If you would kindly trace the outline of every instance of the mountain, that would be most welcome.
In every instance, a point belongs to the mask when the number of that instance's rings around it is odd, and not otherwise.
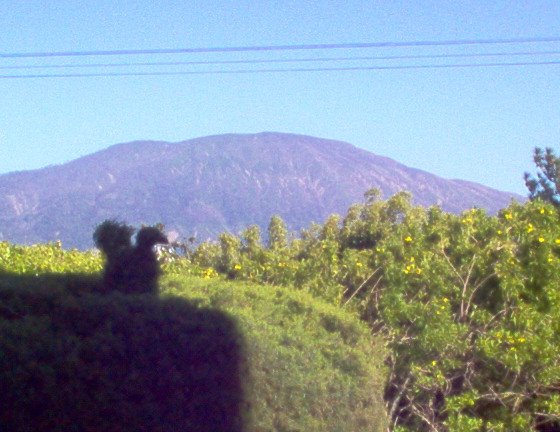
[[[257,224],[265,229],[271,216],[278,213],[293,231],[309,225],[312,221],[321,222],[331,213],[343,214],[352,203],[361,201],[366,190],[377,186],[387,198],[401,189],[412,192],[415,203],[423,205],[439,204],[446,211],[457,212],[475,206],[485,208],[492,213],[507,205],[512,198],[523,199],[515,194],[502,192],[471,182],[444,179],[423,171],[411,168],[343,142],[298,135],[266,132],[257,134],[232,134],[204,137],[177,143],[154,141],[138,141],[116,145],[104,150],[61,165],[35,170],[0,175],[0,239],[20,243],[46,242],[60,239],[66,247],[88,248],[92,246],[91,235],[96,225],[105,219],[114,218],[136,225],[163,222],[170,233],[179,237],[196,236],[200,241],[227,230],[236,232],[251,224]]]

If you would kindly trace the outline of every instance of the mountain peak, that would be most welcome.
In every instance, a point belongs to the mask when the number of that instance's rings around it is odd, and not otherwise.
[[[294,231],[307,226],[313,221],[321,222],[332,213],[344,213],[352,203],[362,201],[364,191],[378,187],[386,198],[401,190],[409,190],[413,195],[415,203],[423,205],[439,204],[447,211],[457,212],[475,206],[494,212],[508,204],[512,198],[522,198],[474,183],[444,179],[420,170],[407,167],[393,160],[360,149],[348,143],[309,136],[275,132],[262,132],[254,134],[231,134],[203,137],[175,143],[160,141],[137,141],[122,143],[62,165],[34,171],[0,176],[0,238],[20,243],[44,242],[60,239],[68,247],[92,247],[91,234],[97,224],[106,219],[117,218],[133,225],[163,223],[166,227],[184,237],[195,235],[202,240],[224,231],[238,231],[250,224],[258,224],[265,229],[271,216],[278,213]]]

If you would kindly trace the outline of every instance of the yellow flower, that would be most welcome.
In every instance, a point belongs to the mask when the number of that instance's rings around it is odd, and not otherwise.
[[[404,240],[405,242],[409,243],[413,241],[412,237],[411,236],[407,236]]]
[[[444,303],[448,303],[449,301],[449,299],[445,297],[442,299]]]
[[[530,222],[528,225],[527,232],[529,233],[535,230],[534,229],[534,228],[532,224]]]
[[[538,241],[541,243],[545,242],[545,238],[541,237],[540,238],[539,236]]]
[[[209,267],[204,271],[203,276],[204,279],[208,279],[214,277],[216,274],[213,268]]]
[[[513,215],[510,213],[506,213],[505,215],[505,219],[509,220],[513,219]]]
[[[356,265],[358,267],[362,267],[363,266],[361,262],[357,262]]]
[[[239,264],[236,264],[234,267],[235,270],[239,270],[243,267]]]
[[[434,360],[431,362],[432,366],[434,366],[438,363],[436,362],[438,361]]]
[[[544,214],[545,213],[545,209],[543,208],[540,209],[540,214]]]
[[[501,230],[498,230],[497,232],[500,236],[503,232]]]
[[[521,338],[518,338],[518,342],[523,343],[527,340],[523,337],[519,337]]]
[[[555,240],[555,244],[560,244],[560,238]]]

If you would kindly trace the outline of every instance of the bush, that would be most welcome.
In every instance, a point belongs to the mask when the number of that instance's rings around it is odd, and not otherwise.
[[[246,431],[383,431],[386,425],[382,395],[383,378],[382,361],[384,355],[382,343],[373,344],[368,328],[354,316],[314,298],[306,293],[285,288],[235,282],[228,282],[170,275],[163,280],[163,295],[184,297],[235,316],[246,342],[247,364],[252,384],[247,389],[247,398],[251,406],[253,423]]]
[[[177,431],[243,431],[244,414],[242,380],[243,372],[242,340],[232,318],[218,311],[199,307],[178,298],[159,299],[150,295],[86,294],[76,296],[58,288],[27,289],[23,286],[18,288],[1,288],[2,318],[0,322],[0,380],[2,390],[2,403],[0,407],[0,422],[6,431]]]
[[[560,431],[560,329],[558,315],[560,308],[560,213],[552,204],[537,199],[523,204],[513,203],[494,217],[479,209],[468,210],[459,215],[447,213],[438,208],[413,207],[408,194],[400,193],[383,202],[376,191],[369,191],[364,203],[352,205],[344,218],[330,217],[323,226],[314,224],[297,239],[277,249],[257,245],[258,254],[248,252],[248,248],[222,250],[222,256],[230,257],[236,271],[228,273],[229,277],[295,287],[343,308],[359,311],[374,333],[384,338],[388,347],[385,399],[392,430],[429,431],[441,430],[460,431],[498,430],[519,431]],[[205,254],[202,245],[196,258],[220,272],[215,256]]]
[[[384,431],[385,419],[382,394],[381,348],[374,346],[368,330],[356,317],[321,302],[304,293],[276,287],[225,281],[213,275],[207,279],[169,272],[183,270],[183,266],[170,266],[161,283],[161,296],[98,292],[99,274],[88,272],[89,268],[99,268],[100,259],[93,254],[62,251],[55,245],[40,245],[28,248],[3,243],[0,277],[0,385],[2,392],[0,423],[8,431],[109,431],[132,430],[167,431],[338,431],[343,430]],[[43,264],[38,249],[60,255]],[[13,266],[12,258],[19,264],[18,271],[7,273]]]

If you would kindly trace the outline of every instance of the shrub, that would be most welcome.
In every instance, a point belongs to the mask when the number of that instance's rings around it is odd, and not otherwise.
[[[0,420],[3,430],[16,431],[174,431],[179,430],[202,431],[243,431],[245,409],[243,403],[243,344],[233,319],[221,312],[199,307],[179,298],[159,299],[151,295],[95,294],[72,295],[59,287],[25,289],[25,280],[21,280],[21,287],[0,289],[0,296],[3,307],[0,323],[0,378],[2,397]]]
[[[99,274],[84,271],[90,268],[101,269],[99,256],[83,253],[74,268],[84,274],[68,274],[75,252],[59,251],[56,245],[25,247],[4,244],[0,277],[0,385],[2,392],[0,423],[9,431],[51,430],[56,431],[182,430],[201,431],[336,431],[345,430],[382,431],[386,425],[382,398],[382,344],[373,344],[368,329],[354,316],[317,300],[305,293],[283,288],[225,281],[215,277],[207,279],[183,275],[186,264],[170,263],[161,283],[161,296],[98,292]],[[57,259],[45,266],[38,249],[56,252]],[[8,273],[15,263],[23,263],[16,272]],[[39,268],[47,268],[48,274],[38,273]]]

